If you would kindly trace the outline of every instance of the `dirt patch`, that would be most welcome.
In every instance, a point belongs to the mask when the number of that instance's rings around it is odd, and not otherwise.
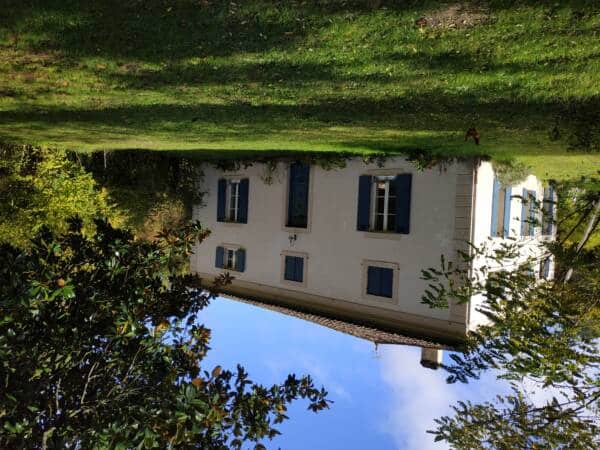
[[[421,27],[438,28],[463,28],[470,27],[490,22],[491,18],[489,8],[479,4],[463,3],[452,3],[433,11],[417,20],[416,24]]]

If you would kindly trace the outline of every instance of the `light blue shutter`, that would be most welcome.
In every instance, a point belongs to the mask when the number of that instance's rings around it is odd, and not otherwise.
[[[217,222],[224,222],[226,219],[226,203],[227,181],[224,179],[218,179],[218,186],[217,209]]]
[[[492,207],[491,222],[490,235],[493,237],[498,236],[497,223],[499,204],[499,195],[501,187],[500,181],[496,178],[494,178],[493,188]]]
[[[224,264],[224,247],[220,246],[216,247],[216,251],[215,266],[218,268],[223,268]]]
[[[238,223],[247,223],[248,217],[248,207],[249,185],[249,179],[245,178],[245,179],[240,180],[239,189],[239,199],[238,208],[239,206],[238,215]]]
[[[509,187],[505,189],[504,212],[504,218],[503,229],[504,227],[503,234],[504,238],[509,238],[510,228],[511,201],[512,189],[513,188]]]
[[[410,230],[411,198],[411,194],[412,174],[402,174],[396,176],[393,181],[395,183],[396,193],[396,233],[405,234],[409,234]]]
[[[240,249],[236,250],[236,265],[235,270],[238,272],[244,272],[245,270],[246,256],[246,251],[243,249]]]
[[[368,231],[370,223],[370,205],[371,195],[372,177],[368,175],[363,175],[359,177],[358,203],[357,222],[357,230],[362,231]]]

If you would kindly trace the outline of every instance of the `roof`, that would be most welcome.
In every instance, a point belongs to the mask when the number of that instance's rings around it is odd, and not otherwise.
[[[432,340],[409,336],[361,324],[356,322],[324,315],[307,312],[300,309],[277,305],[272,303],[255,299],[244,298],[226,293],[220,293],[219,295],[226,298],[244,303],[273,311],[303,320],[363,339],[370,341],[376,344],[385,344],[408,345],[435,349],[456,350],[447,344]]]

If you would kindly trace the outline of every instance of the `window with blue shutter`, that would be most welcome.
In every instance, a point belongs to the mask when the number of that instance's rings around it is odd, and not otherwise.
[[[307,228],[308,224],[309,179],[310,166],[303,163],[297,162],[290,165],[288,195],[288,213],[286,226],[290,227],[301,228]]]
[[[229,180],[221,179],[218,182],[217,213],[217,221],[222,222],[247,223],[248,213],[249,179],[245,178],[240,180],[234,179]]]
[[[410,229],[412,174],[401,174],[396,176],[375,176],[364,175],[359,177],[357,224],[357,230],[362,231],[387,232],[409,234]]]
[[[246,251],[241,248],[226,246],[219,246],[216,248],[215,267],[227,270],[231,270],[244,273],[246,264]]]
[[[367,294],[381,297],[392,298],[393,294],[393,283],[394,271],[392,268],[388,268],[372,266],[368,266],[367,277]]]
[[[551,261],[550,257],[547,257],[542,260],[540,264],[540,268],[539,277],[542,279],[548,280],[550,275],[550,269]]]
[[[490,234],[493,237],[508,237],[510,230],[510,211],[512,190],[510,187],[506,188],[503,188],[499,179],[495,178],[494,180],[492,202],[492,210]]]
[[[290,281],[302,283],[303,282],[304,266],[304,257],[292,256],[286,255],[284,263],[284,279]]]

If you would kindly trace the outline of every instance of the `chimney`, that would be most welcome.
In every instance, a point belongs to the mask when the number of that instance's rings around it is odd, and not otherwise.
[[[443,354],[443,350],[438,349],[434,348],[421,347],[421,365],[426,368],[436,370],[441,366]]]

